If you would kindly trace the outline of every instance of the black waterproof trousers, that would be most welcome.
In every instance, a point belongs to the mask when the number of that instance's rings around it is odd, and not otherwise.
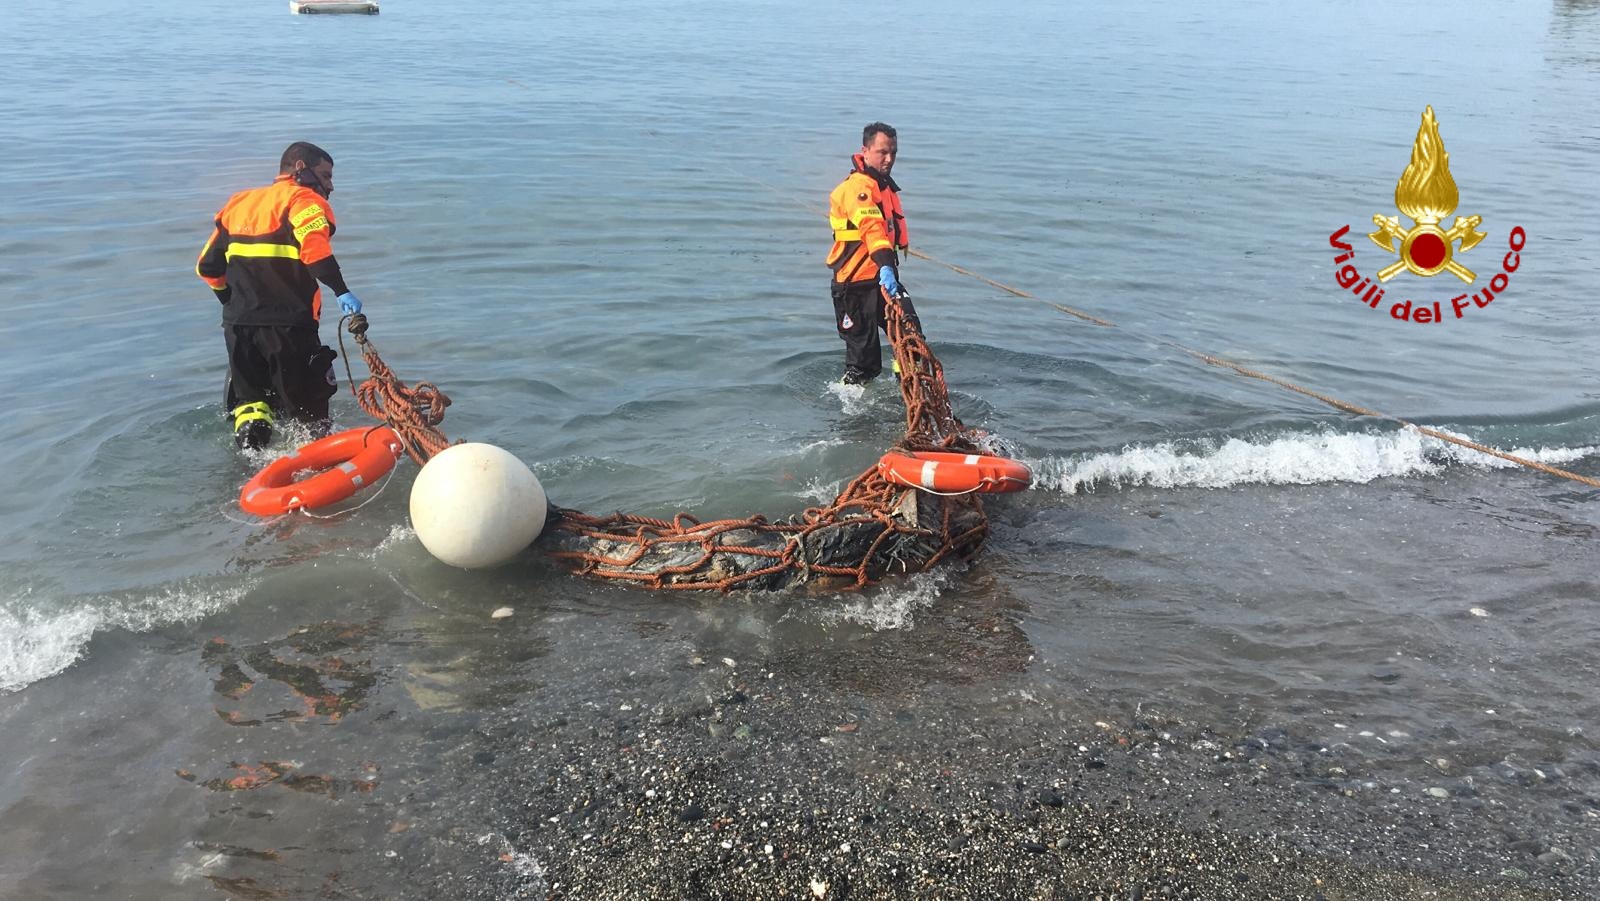
[[[231,417],[243,405],[259,402],[267,403],[275,414],[325,428],[329,420],[329,401],[338,389],[333,365],[338,353],[322,344],[316,327],[225,325],[224,330],[229,359],[229,370],[225,396],[225,409]]]
[[[846,344],[844,381],[853,384],[868,382],[882,372],[882,360],[879,330],[885,328],[885,300],[877,280],[843,284],[833,283],[831,289],[836,324],[840,337]],[[920,332],[920,322],[909,297],[903,297],[899,302],[911,325]]]

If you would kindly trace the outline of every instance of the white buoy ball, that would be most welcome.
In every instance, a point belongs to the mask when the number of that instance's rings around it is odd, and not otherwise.
[[[547,511],[547,495],[533,472],[513,454],[495,446],[477,442],[451,446],[430,459],[418,474],[411,491],[409,506],[413,528],[426,549],[443,563],[469,569],[488,567],[507,562],[529,546],[543,529]]]

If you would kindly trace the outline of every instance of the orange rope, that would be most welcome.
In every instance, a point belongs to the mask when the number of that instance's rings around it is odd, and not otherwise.
[[[432,383],[420,382],[414,387],[407,387],[380,357],[375,347],[362,333],[355,338],[371,375],[355,391],[357,402],[365,412],[393,428],[400,437],[412,459],[420,465],[450,445],[450,441],[438,427],[451,400]]]

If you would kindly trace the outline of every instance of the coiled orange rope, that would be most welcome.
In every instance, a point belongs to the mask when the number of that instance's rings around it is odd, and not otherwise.
[[[371,375],[353,390],[360,407],[369,415],[387,424],[400,436],[408,454],[419,466],[452,444],[438,427],[451,400],[431,382],[420,382],[414,387],[408,387],[383,360],[366,335],[366,318],[357,314],[351,321],[350,329]],[[343,352],[343,337],[341,328],[340,343]]]

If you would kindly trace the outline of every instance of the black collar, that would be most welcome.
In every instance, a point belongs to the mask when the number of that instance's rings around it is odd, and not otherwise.
[[[886,188],[897,193],[901,190],[896,182],[888,175],[866,165],[861,154],[857,154],[852,157],[854,171],[866,174],[874,179],[880,188]]]

